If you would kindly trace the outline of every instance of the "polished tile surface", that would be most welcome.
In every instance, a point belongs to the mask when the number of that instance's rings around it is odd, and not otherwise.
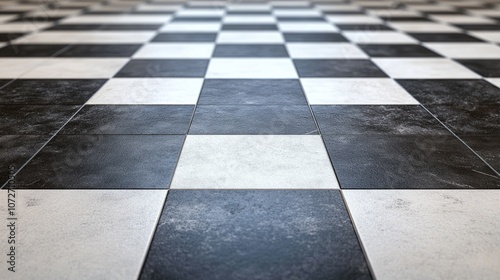
[[[0,279],[224,279],[498,279],[498,229],[500,178],[500,5],[496,0],[403,0],[396,3],[383,0],[266,1],[70,0],[61,1],[7,0],[0,2],[0,188],[16,190],[16,263],[17,275],[7,271],[7,242],[0,242]],[[7,193],[0,194],[0,213],[8,207]],[[8,239],[7,227],[1,227],[0,234]]]

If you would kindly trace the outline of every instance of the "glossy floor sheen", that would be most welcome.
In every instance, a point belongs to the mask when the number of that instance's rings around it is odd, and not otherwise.
[[[11,232],[5,225],[0,227],[0,279],[139,279],[210,280],[255,279],[312,280],[335,279],[499,279],[500,270],[500,3],[495,0],[402,0],[395,3],[382,0],[252,1],[89,0],[37,1],[0,1],[0,217],[8,218],[7,189],[16,190],[16,273],[8,271],[6,238]]]

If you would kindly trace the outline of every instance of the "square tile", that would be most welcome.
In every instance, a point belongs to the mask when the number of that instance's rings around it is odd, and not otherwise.
[[[248,44],[250,43],[261,44],[284,43],[283,35],[279,32],[271,31],[256,31],[258,32],[250,31],[241,31],[237,32],[233,31],[221,31],[217,38],[217,43],[222,44]]]
[[[228,15],[223,18],[223,23],[234,24],[252,24],[275,23],[277,19],[273,16],[269,15]]]
[[[0,42],[9,42],[14,40],[15,39],[24,35],[23,33],[1,32],[0,33]]]
[[[455,133],[459,135],[487,135],[500,134],[500,123],[497,121],[500,117],[500,108],[497,103],[496,105],[490,104],[484,105],[480,105],[472,103],[464,103],[466,104],[440,105],[428,105],[427,108],[439,119]]]
[[[405,32],[426,33],[431,33],[456,32],[456,33],[460,32],[460,29],[451,26],[446,24],[436,23],[430,22],[393,22],[388,25],[394,28],[401,31]]]
[[[23,74],[37,67],[45,62],[48,58],[0,58],[0,79],[9,79],[13,78],[14,79],[19,77]]]
[[[116,74],[116,77],[182,77],[187,78],[204,77],[207,70],[209,59],[132,59]]]
[[[73,105],[0,105],[0,134],[5,135],[51,135],[58,131],[78,110],[81,106]]]
[[[374,16],[362,15],[335,15],[333,16],[326,16],[327,20],[332,23],[337,24],[375,24],[382,23],[382,20],[379,18]]]
[[[258,106],[252,105],[198,105],[191,125],[189,131],[190,134],[204,134],[219,135],[224,134],[237,135],[270,134],[274,135],[285,134],[297,135],[308,134],[317,134],[317,128],[310,111],[309,107],[304,105],[295,106],[273,105]]]
[[[178,135],[56,135],[29,163],[16,176],[17,183],[15,188],[46,189],[167,189],[181,149],[184,136]]]
[[[244,31],[273,31],[278,30],[278,29],[277,25],[273,23],[272,24],[268,24],[262,23],[264,24],[224,24],[222,27],[222,31],[237,31],[235,30]]]
[[[216,58],[210,60],[206,76],[206,78],[247,78],[260,79],[258,78],[267,79],[284,79],[297,78],[297,74],[291,59],[273,58],[259,58],[255,59],[245,58],[238,59],[224,58]]]
[[[323,135],[324,140],[341,186],[344,189],[479,189],[500,188],[500,181],[493,171],[478,157],[453,135],[365,135]]]
[[[470,32],[470,34],[480,39],[491,42],[496,43],[500,43],[500,31],[478,31],[474,32]]]
[[[219,188],[240,189],[244,188],[257,189],[269,189],[282,188],[299,189],[303,188],[312,189],[338,188],[336,178],[330,163],[320,136],[316,135],[227,135],[223,136],[211,135],[188,135],[186,139],[171,187],[173,189],[194,189]]]
[[[498,172],[500,172],[500,155],[498,151],[500,147],[500,135],[492,135],[490,136],[461,136],[461,139],[468,145],[477,153],[493,168]]]
[[[43,32],[35,33],[19,38],[14,42],[18,44],[135,44],[148,42],[155,35],[155,31],[45,31]]]
[[[484,59],[479,59],[475,60],[458,60],[458,62],[466,67],[484,77],[500,77],[500,60],[496,59],[497,60],[491,59],[486,60]]]
[[[460,59],[500,59],[500,47],[492,44],[482,43],[425,43],[426,47],[446,57]]]
[[[105,82],[105,80],[65,80],[61,79],[53,80],[39,80],[19,79],[0,89],[0,104],[16,104],[21,105],[25,104],[40,105],[56,104],[63,105],[80,105],[85,103]]]
[[[346,59],[355,58],[368,58],[368,56],[355,45],[348,43],[287,43],[287,48],[292,58],[342,58]]]
[[[164,23],[168,22],[172,17],[168,15],[134,15],[128,14],[126,15],[81,15],[73,17],[69,17],[61,21],[61,23],[66,24],[145,24]]]
[[[117,277],[124,280],[132,280],[138,277],[160,214],[166,195],[166,190],[112,190],[93,190],[63,191],[58,190],[16,190],[17,211],[22,214],[22,242],[25,246],[23,260],[30,270],[16,270],[14,279],[30,279],[34,276],[46,279],[55,277],[89,279]],[[48,252],[55,255],[49,268],[44,261]],[[0,273],[2,279],[12,278],[12,273],[5,268]],[[3,216],[7,216],[7,204],[2,202],[0,206],[0,211]],[[0,231],[3,236],[7,234],[8,227],[3,227]],[[64,241],[54,243],[60,236],[64,236]],[[123,264],[112,270],[108,269],[118,263]],[[7,191],[1,191],[1,195],[7,196]],[[92,249],[95,244],[104,244]]]
[[[495,23],[495,21],[491,19],[486,18],[477,16],[461,15],[433,15],[430,17],[434,20],[446,23],[457,24],[474,24]]]
[[[456,79],[479,78],[481,77],[459,64],[451,60],[442,58],[376,58],[371,60],[392,78],[411,79]]]
[[[338,33],[321,33],[317,32],[319,33],[284,33],[283,35],[285,39],[286,42],[348,42],[347,40],[342,34]]]
[[[0,26],[0,32],[3,33],[28,33],[33,32],[50,27],[50,26],[54,24],[50,22],[32,22],[29,21],[25,22],[18,22],[2,23]]]
[[[497,206],[500,201],[500,192],[491,190],[466,190],[460,191],[438,190],[427,191],[409,190],[362,190],[350,190],[343,192],[354,222],[376,277],[380,279],[411,279],[434,278],[461,279],[495,279],[500,271],[495,260],[500,258],[498,249],[499,239],[498,229],[500,226]]]
[[[366,53],[371,57],[441,57],[438,54],[421,45],[411,44],[360,44],[359,47]]]
[[[50,57],[56,54],[69,46],[65,45],[24,45],[10,44],[0,48],[0,57]]]
[[[322,134],[333,134],[337,135],[354,134],[365,134],[370,135],[374,134],[393,135],[416,135],[439,134],[447,135],[450,132],[436,119],[423,108],[416,105],[409,105],[405,106],[401,105],[365,105],[361,106],[345,105],[324,106],[312,106],[312,108]]]
[[[152,42],[215,42],[217,35],[217,33],[159,33],[153,38]]]
[[[160,226],[155,235],[140,279],[146,279],[171,277],[189,280],[205,278],[207,274],[213,279],[225,279],[244,278],[251,273],[255,279],[274,279],[303,277],[306,263],[314,263],[314,269],[308,269],[307,276],[312,279],[342,278],[346,275],[356,279],[371,279],[368,267],[339,192],[326,190],[269,190],[265,191],[247,190],[170,190],[167,203],[159,222]],[[182,252],[193,252],[188,255]]]
[[[393,29],[385,24],[336,24],[336,26],[339,30],[346,31],[354,31],[373,32],[388,31],[393,30]]]
[[[384,78],[381,79],[377,78],[340,78],[334,79],[316,78],[302,78],[301,82],[310,104],[321,105],[321,104],[356,105],[414,105],[419,104],[417,101],[392,79]]]
[[[150,105],[146,106],[112,105],[87,105],[80,110],[65,126],[59,134],[174,134],[187,134],[193,112],[194,106],[174,106]]]
[[[162,32],[171,32],[176,33],[178,32],[183,33],[188,32],[205,33],[209,33],[218,32],[221,28],[222,23],[196,23],[188,22],[190,23],[180,22],[173,22],[165,25],[159,30]]]
[[[116,74],[127,62],[128,58],[51,58],[45,60],[39,65],[26,73],[22,74],[22,78],[27,79],[105,79],[110,78]]]
[[[146,105],[163,104],[181,105],[196,104],[203,83],[203,79],[189,78],[191,79],[174,78],[170,79],[160,78],[145,78],[141,79],[133,78],[116,78],[108,81],[86,104],[100,104],[104,105],[109,104],[125,104],[137,105],[142,104]]]
[[[367,44],[418,44],[417,40],[405,34],[397,32],[391,31],[343,31],[342,34],[352,42],[356,43]]]
[[[57,57],[80,57],[84,58],[95,57],[124,57],[128,58],[134,54],[142,46],[139,44],[118,44],[114,45],[100,44],[91,44],[87,45],[81,44],[68,46],[70,47],[64,50],[57,55]]]
[[[220,44],[217,45],[213,54],[213,57],[288,57],[288,53],[286,48],[284,45],[276,44],[247,44],[249,45],[241,44]]]
[[[410,35],[420,41],[425,42],[481,42],[481,40],[472,36],[467,34],[457,33],[410,33]]]
[[[214,49],[215,44],[207,43],[197,43],[193,44],[187,43],[151,43],[145,45],[138,51],[133,55],[133,58],[143,59],[180,58],[178,59],[203,58],[210,58]]]
[[[304,32],[313,33],[317,32],[321,33],[330,32],[338,32],[338,30],[334,25],[330,23],[312,22],[306,22],[308,23],[302,22],[282,22],[278,23],[278,25],[279,29],[283,32],[298,32],[302,33]]]
[[[360,77],[386,77],[386,74],[380,70],[377,66],[367,59],[351,59],[347,60],[339,59],[295,59],[294,62],[300,77],[305,77],[309,78],[318,77],[353,77],[351,78]]]
[[[308,105],[299,80],[295,79],[205,79],[198,103],[201,105]]]

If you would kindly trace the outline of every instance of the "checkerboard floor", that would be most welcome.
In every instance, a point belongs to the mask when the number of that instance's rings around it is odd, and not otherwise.
[[[77,0],[73,1],[5,0],[0,2],[0,144],[1,217],[17,217],[15,273],[8,270],[9,228],[0,226],[0,279],[226,279],[498,279],[500,272],[500,5],[496,0],[333,0],[299,1]],[[15,212],[8,203],[7,189],[15,190]]]

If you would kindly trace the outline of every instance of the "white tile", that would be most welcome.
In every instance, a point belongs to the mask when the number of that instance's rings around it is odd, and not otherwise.
[[[140,4],[136,9],[137,11],[148,12],[154,12],[158,11],[163,12],[173,12],[177,10],[183,6],[179,5],[170,5],[152,4]]]
[[[138,105],[142,104],[147,105],[178,104],[176,105],[191,104],[196,104],[203,84],[203,79],[189,78],[184,79],[180,78],[167,79],[163,78],[115,78],[110,80],[96,93],[92,97],[86,104],[129,104]]]
[[[314,9],[308,10],[302,10],[278,9],[278,8],[273,10],[273,14],[276,16],[285,17],[321,17],[322,13],[318,10],[312,10]]]
[[[225,10],[221,9],[185,9],[177,11],[176,16],[181,17],[219,17],[224,15],[225,14]]]
[[[430,49],[446,57],[460,59],[500,59],[500,47],[496,45],[483,43],[426,43],[425,46]]]
[[[171,16],[159,15],[146,15],[148,16],[140,15],[132,15],[129,14],[125,15],[82,15],[80,16],[67,18],[62,20],[61,23],[66,24],[154,24],[165,23],[170,20]]]
[[[269,11],[271,10],[271,6],[267,4],[253,4],[247,3],[229,2],[228,6],[227,4],[227,9],[230,11]]]
[[[50,59],[46,59],[42,64],[23,74],[21,78],[42,79],[72,79],[70,78],[89,79],[110,78],[116,74],[129,60],[125,58],[52,58]]]
[[[138,51],[134,54],[133,58],[189,58],[210,58],[212,54],[215,44],[205,43],[188,44],[178,43],[152,43],[145,45]]]
[[[0,58],[0,79],[4,78],[17,78],[26,72],[44,63],[48,58]]]
[[[376,17],[363,15],[334,15],[332,16],[326,16],[326,19],[330,22],[337,24],[376,24],[384,22],[380,19]]]
[[[418,11],[404,10],[384,9],[374,9],[372,10],[368,9],[369,14],[376,15],[376,16],[393,17],[410,17],[421,16],[421,13],[417,12]]]
[[[284,0],[281,0],[277,1],[270,1],[270,4],[275,7],[296,7],[301,6],[305,8],[311,5],[312,4],[308,1],[302,1],[294,0],[288,1]]]
[[[161,27],[160,31],[171,32],[217,32],[219,31],[221,27],[221,23],[189,23],[175,22],[171,22],[173,23],[168,23],[162,27]]]
[[[27,33],[47,28],[53,25],[53,23],[49,23],[33,22],[28,21],[24,22],[18,22],[4,23],[0,24],[0,32],[5,33],[13,32],[14,33]]]
[[[320,135],[188,135],[181,154],[170,189],[216,189],[220,188],[235,189],[311,189],[338,188],[338,184]]]
[[[426,12],[436,12],[440,11],[445,12],[452,11],[456,11],[456,9],[450,6],[440,5],[430,4],[432,5],[423,5],[419,4],[417,5],[406,5],[407,8],[411,10],[421,11]]]
[[[270,15],[255,15],[257,16],[249,15],[228,15],[223,18],[223,22],[226,24],[274,24],[276,21],[275,17]]]
[[[425,79],[437,79],[441,78],[445,79],[447,78],[451,79],[480,78],[480,76],[463,66],[451,60],[442,58],[420,58],[416,59],[410,58],[379,58],[371,60],[392,78]]]
[[[333,79],[329,78],[302,78],[301,82],[308,100],[310,104],[317,105],[325,104],[364,105],[410,105],[419,103],[397,83],[394,80],[386,78],[337,78]]]
[[[364,7],[377,7],[386,8],[388,9],[395,4],[393,1],[388,1],[390,0],[384,1],[379,1],[381,0],[375,1],[370,0],[368,1],[355,1],[356,4],[361,6]]]
[[[284,38],[280,32],[272,31],[223,31],[219,33],[217,39],[217,43],[229,44],[233,43],[234,44],[246,43],[247,44],[254,44],[277,43],[284,43]]]
[[[343,58],[347,59],[352,58],[369,58],[360,48],[353,44],[347,43],[287,43],[287,48],[291,58]]]
[[[485,79],[494,85],[500,88],[500,78],[487,78],[489,79]]]
[[[167,190],[16,190],[17,232],[16,248],[18,257],[17,269],[15,273],[8,271],[6,263],[2,264],[0,279],[115,279],[132,280],[138,277],[165,200]],[[0,204],[0,215],[7,218],[7,199],[1,199]],[[1,236],[9,236],[8,229],[5,225],[0,228]],[[0,245],[1,250],[7,254],[7,241]],[[1,196],[7,198],[7,191],[1,190]],[[50,265],[46,265],[48,256],[50,256]]]
[[[147,42],[155,36],[155,32],[149,31],[45,31],[26,36],[16,40],[15,42],[21,44],[58,44],[56,43],[65,44],[110,44],[108,43],[117,44],[126,44],[143,43]]]
[[[470,32],[470,34],[478,38],[483,40],[492,42],[496,43],[500,43],[500,31],[473,31],[475,32]]]
[[[6,22],[17,18],[19,16],[15,15],[1,15],[0,13],[0,23]]]
[[[453,27],[445,24],[428,22],[392,22],[388,24],[396,29],[406,32],[425,33],[433,33],[460,32],[460,28]]]
[[[79,9],[60,9],[54,8],[56,9],[47,9],[37,10],[26,14],[29,16],[46,17],[61,17],[73,15],[78,13],[82,11]]]
[[[362,9],[357,5],[351,4],[318,4],[314,6],[322,11],[328,12],[329,11],[358,11]],[[340,1],[338,2],[342,2],[344,1]]]
[[[291,59],[271,58],[273,59],[261,58],[247,58],[237,59],[215,58],[210,61],[206,75],[206,78],[260,78],[265,79],[296,78],[298,77],[293,63]]]
[[[278,25],[279,29],[284,32],[337,32],[338,30],[335,26],[329,23],[313,22],[302,22],[298,23],[290,22],[279,22]]]
[[[470,14],[478,15],[494,17],[500,17],[500,10],[488,9],[472,9],[468,10]]]
[[[431,19],[447,23],[460,24],[468,24],[495,23],[495,21],[493,20],[480,17],[469,16],[465,15],[433,15],[435,16],[431,16]]]
[[[351,41],[356,43],[369,44],[416,44],[419,42],[411,36],[402,33],[391,31],[345,31],[341,33]]]
[[[20,5],[14,4],[16,5],[9,5],[1,6],[0,9],[2,11],[8,12],[9,11],[28,11],[41,9],[45,6],[42,5],[34,4],[31,5],[29,4],[24,4]]]
[[[496,190],[343,190],[344,196],[366,253],[377,279],[412,279],[474,279],[495,280],[500,274],[500,218],[500,191]]]

